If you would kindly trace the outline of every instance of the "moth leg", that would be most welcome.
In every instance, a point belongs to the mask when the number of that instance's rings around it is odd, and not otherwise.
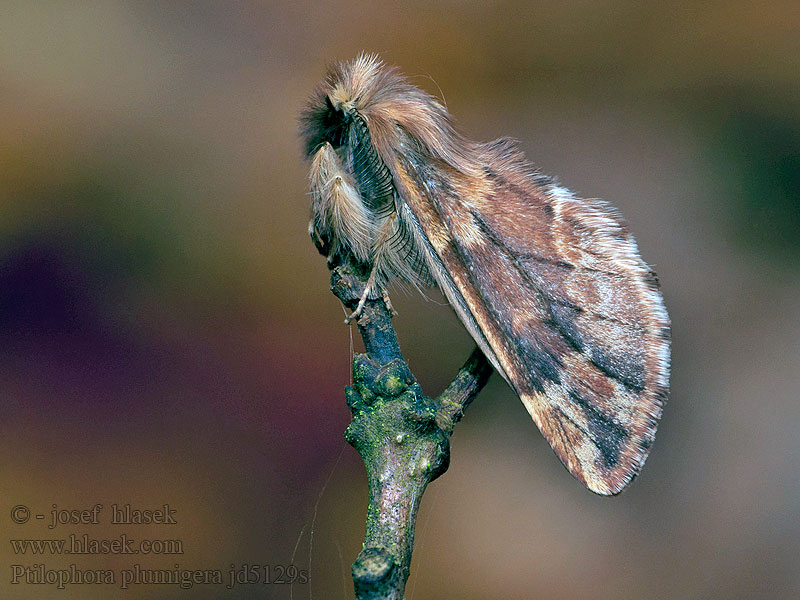
[[[377,262],[384,258],[385,253],[395,232],[395,219],[396,215],[392,214],[389,218],[384,220],[380,227],[373,245],[376,254],[373,258],[371,271],[365,289],[355,310],[344,322],[347,324],[361,317],[366,300],[370,297],[377,298],[376,292],[380,289],[381,296],[388,311],[392,317],[397,315],[390,301],[387,290],[381,286],[379,289],[377,282],[377,277],[378,269],[374,267]]]
[[[374,281],[372,283],[368,283],[363,294],[362,295],[356,308],[345,320],[345,324],[350,324],[353,320],[357,320],[362,316],[364,307],[367,299],[369,298],[375,288]],[[397,311],[394,309],[389,297],[387,290],[383,289],[381,291],[384,303],[391,316],[393,317],[398,315]],[[369,280],[373,280],[371,276]]]
[[[319,233],[316,227],[315,219],[312,218],[309,222],[308,232],[317,250],[324,256],[329,256],[330,252],[330,245],[326,241]]]
[[[397,311],[394,308],[390,300],[387,289],[382,289],[382,295],[384,303],[391,316],[393,317],[398,315]]]
[[[362,316],[364,307],[367,300],[370,296],[374,296],[377,287],[376,280],[376,270],[373,269],[368,279],[363,293],[356,308],[345,320],[345,324],[349,324],[354,320],[358,320]],[[390,303],[388,303],[388,295],[386,291],[382,289],[383,299],[387,304],[387,308],[395,315]]]
[[[371,291],[372,286],[368,283],[362,295],[356,308],[350,315],[345,318],[345,324],[350,324],[352,321],[357,320],[362,316],[365,303]]]
[[[362,296],[356,308],[350,315],[345,318],[344,323],[349,325],[353,320],[358,320],[361,316],[363,312],[364,305],[368,295],[366,289],[365,292]]]

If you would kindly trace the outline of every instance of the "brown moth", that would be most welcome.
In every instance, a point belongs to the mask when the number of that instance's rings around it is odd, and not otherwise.
[[[649,452],[668,391],[670,325],[655,274],[639,256],[637,245],[619,213],[606,201],[578,198],[533,167],[510,138],[477,144],[455,131],[445,107],[371,54],[333,66],[301,115],[305,151],[311,162],[310,177],[312,212],[309,233],[332,265],[348,253],[370,270],[369,284],[355,317],[367,297],[379,298],[392,280],[401,280],[418,287],[438,285],[486,357],[513,388],[565,467],[592,491],[606,495],[619,493],[638,473]]]

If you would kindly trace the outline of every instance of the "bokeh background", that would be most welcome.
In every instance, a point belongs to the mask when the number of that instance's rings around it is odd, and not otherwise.
[[[361,548],[367,494],[363,465],[341,436],[350,418],[344,402],[353,334],[328,286],[328,270],[306,235],[309,204],[295,118],[329,62],[373,50],[445,101],[463,133],[477,140],[513,135],[537,165],[583,196],[607,198],[623,211],[645,257],[657,270],[674,327],[672,391],[654,448],[641,477],[623,495],[607,500],[588,493],[561,467],[514,394],[496,376],[455,431],[450,472],[432,484],[423,500],[408,599],[795,598],[800,594],[800,316],[800,15],[796,1],[648,2],[597,0],[590,2],[109,2],[4,2],[0,10],[0,554],[0,597],[17,599],[352,598],[349,566]],[[227,569],[233,564],[296,566],[311,573],[307,584],[218,586],[89,586],[10,585],[12,563],[61,568],[74,562],[79,568]],[[396,326],[408,362],[429,394],[439,393],[473,346],[448,306],[395,290]],[[14,556],[8,539],[63,537],[69,534],[183,540],[181,556]],[[13,524],[8,511],[21,503],[40,513],[99,504],[107,508],[101,525],[64,525],[49,532],[44,521]],[[177,526],[125,527],[106,523],[114,503],[177,509]]]

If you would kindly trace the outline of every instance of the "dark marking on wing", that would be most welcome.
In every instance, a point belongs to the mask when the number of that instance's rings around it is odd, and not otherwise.
[[[500,237],[477,211],[470,209],[470,214],[484,234],[499,248],[516,263],[516,265],[526,279],[528,279],[527,271],[522,266],[517,263],[519,259],[530,260],[554,265],[554,266],[568,270],[575,268],[574,265],[561,260],[551,258],[537,254],[529,253],[517,253],[511,250]]]
[[[575,323],[575,316],[583,311],[578,307],[574,307],[566,305],[562,303],[552,302],[550,306],[551,319],[561,333],[577,351],[583,352],[585,341],[583,335]]]
[[[502,334],[505,342],[513,346],[513,350],[516,355],[524,359],[524,364],[528,367],[521,374],[529,388],[535,390],[540,393],[544,393],[543,381],[548,380],[557,384],[561,383],[560,372],[563,365],[558,358],[544,348],[532,337],[522,337],[512,330],[511,324],[508,319],[503,316],[503,311],[496,306],[494,297],[485,292],[485,286],[479,285],[472,281],[474,287],[482,297],[484,305]],[[474,276],[476,269],[472,256],[467,253],[463,252],[457,240],[452,240],[443,254],[443,258],[456,259],[466,266],[471,280]]]
[[[562,363],[556,356],[532,343],[529,339],[516,336],[506,327],[502,327],[508,339],[512,341],[519,355],[525,358],[525,363],[531,369],[523,374],[526,380],[537,392],[544,393],[542,379],[547,379],[557,384],[561,383],[560,371],[562,367]]]
[[[595,408],[587,401],[571,391],[568,397],[581,408],[587,421],[589,437],[600,452],[604,466],[608,469],[613,468],[618,462],[621,447],[628,436],[628,432],[609,417]]]
[[[605,374],[620,382],[629,389],[636,392],[642,392],[645,388],[645,376],[644,367],[638,358],[627,353],[621,354],[613,354],[598,345],[594,345],[587,352],[591,362]]]
[[[629,353],[612,353],[608,351],[599,343],[583,334],[575,322],[575,317],[583,312],[579,307],[571,306],[557,302],[551,302],[549,307],[552,321],[561,333],[576,350],[587,355],[591,363],[606,375],[620,382],[629,389],[638,393],[645,389],[645,369],[639,358]]]
[[[653,270],[649,270],[643,278],[645,282],[651,290],[657,291],[660,290],[660,284],[657,275]]]

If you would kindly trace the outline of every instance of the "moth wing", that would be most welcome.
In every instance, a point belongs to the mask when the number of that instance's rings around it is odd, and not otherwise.
[[[648,454],[667,393],[669,365],[669,322],[654,274],[639,256],[637,245],[619,215],[609,204],[596,200],[580,200],[537,173],[507,141],[483,146],[486,164],[480,177],[464,175],[433,159],[415,161],[413,155],[401,158],[394,175],[405,204],[400,208],[425,247],[431,272],[484,353],[519,395],[536,424],[569,471],[596,494],[618,494],[638,472]]]

